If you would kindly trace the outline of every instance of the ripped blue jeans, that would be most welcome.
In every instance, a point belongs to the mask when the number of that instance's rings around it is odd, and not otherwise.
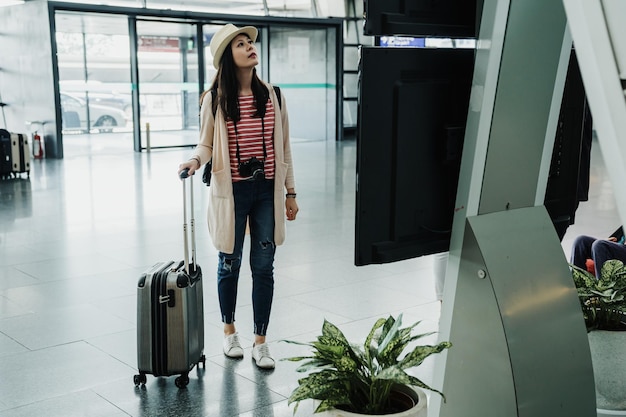
[[[274,288],[273,265],[276,246],[274,240],[274,180],[247,180],[233,183],[233,191],[235,203],[235,245],[233,254],[219,252],[217,283],[222,322],[229,324],[235,322],[235,314],[239,274],[242,261],[242,254],[247,220],[249,220],[250,236],[250,265],[252,276],[252,294],[254,329],[256,335],[265,336],[267,331],[272,303]]]

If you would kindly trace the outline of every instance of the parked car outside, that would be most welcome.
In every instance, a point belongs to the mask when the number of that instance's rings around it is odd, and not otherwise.
[[[93,92],[89,92],[89,99],[91,103],[118,108],[126,113],[132,112],[132,99],[131,95],[127,94],[113,93]]]
[[[77,97],[85,99],[87,93],[89,98],[90,103],[118,108],[128,114],[132,114],[132,96],[130,92],[123,92],[118,90],[119,84],[104,83],[96,80],[90,80],[86,82],[82,80],[60,80],[59,85],[62,92]],[[140,105],[142,112],[145,108],[144,99],[140,97]]]
[[[60,94],[63,117],[63,130],[73,130],[77,129],[85,132],[91,129],[95,128],[102,132],[110,132],[117,127],[126,127],[130,116],[122,110],[116,107],[89,102],[89,118],[90,122],[88,127],[87,120],[87,102],[82,98],[63,92]]]

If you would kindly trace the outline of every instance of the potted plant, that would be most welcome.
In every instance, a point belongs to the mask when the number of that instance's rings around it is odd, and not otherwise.
[[[599,279],[588,271],[572,265],[572,273],[579,297],[588,331],[597,330],[626,330],[626,268],[620,260],[609,260],[603,264]]]
[[[418,339],[429,335],[433,332],[413,336],[412,332],[419,322],[402,329],[402,314],[396,319],[391,317],[378,319],[368,334],[362,347],[349,342],[339,328],[325,320],[322,329],[322,333],[315,342],[305,343],[290,341],[286,342],[308,346],[313,350],[312,356],[292,357],[284,360],[305,362],[297,368],[297,372],[309,372],[307,376],[299,380],[288,401],[289,404],[296,403],[294,414],[300,401],[308,399],[318,400],[318,404],[315,413],[325,413],[330,416],[378,415],[385,414],[408,416],[426,416],[426,397],[422,389],[428,389],[443,396],[442,393],[428,386],[417,378],[408,374],[406,370],[420,365],[426,357],[438,353],[451,346],[450,342],[442,342],[434,346],[426,345],[416,345],[408,353],[403,354],[409,345]]]
[[[572,265],[572,274],[579,297],[588,333],[596,390],[596,398],[598,411],[609,410],[611,415],[626,415],[626,381],[623,377],[626,372],[626,331],[626,297],[626,268],[620,260],[609,260],[602,265],[599,279],[587,271]]]

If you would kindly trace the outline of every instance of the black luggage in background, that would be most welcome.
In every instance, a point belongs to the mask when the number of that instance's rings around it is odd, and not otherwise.
[[[165,376],[180,374],[175,381],[176,387],[183,388],[189,383],[188,373],[194,366],[200,363],[205,364],[204,347],[204,331],[202,273],[200,267],[196,262],[195,233],[193,210],[193,184],[191,180],[183,181],[183,206],[184,260],[177,263],[172,261],[161,262],[156,264],[141,275],[138,283],[137,298],[137,353],[139,374],[134,376],[135,385],[145,384],[147,380],[146,375]],[[186,182],[190,183],[192,257],[189,262],[187,226]]]
[[[10,177],[12,174],[12,162],[11,158],[12,154],[11,143],[11,136],[9,132],[4,129],[0,129],[0,178],[4,179]]]
[[[0,178],[8,178],[25,172],[29,177],[30,171],[30,151],[28,134],[14,133],[10,132],[5,129],[0,129]]]

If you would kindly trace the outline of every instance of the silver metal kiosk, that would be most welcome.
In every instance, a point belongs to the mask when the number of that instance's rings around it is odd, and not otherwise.
[[[441,339],[451,341],[453,345],[437,364],[435,383],[448,398],[445,404],[432,395],[429,417],[591,417],[595,415],[595,389],[588,341],[577,295],[561,245],[543,203],[566,72],[572,45],[562,0],[485,0],[473,82],[440,326]]]

